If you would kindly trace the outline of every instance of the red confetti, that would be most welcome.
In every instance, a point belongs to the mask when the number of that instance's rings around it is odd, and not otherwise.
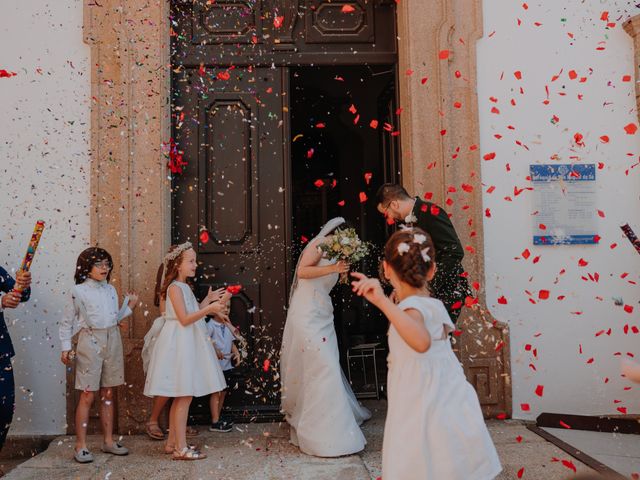
[[[373,174],[369,172],[366,172],[364,175],[365,180],[367,185],[369,185],[372,178]]]
[[[521,479],[523,477],[524,471],[525,470],[523,466],[522,469],[521,467],[517,473],[517,478]]]
[[[502,296],[497,299],[497,302],[502,305],[506,305],[508,303],[506,297]]]
[[[237,295],[242,289],[242,285],[238,284],[236,285],[231,285],[226,288],[226,291],[232,294],[233,295]]]
[[[542,397],[543,395],[544,386],[542,385],[538,385],[536,388],[535,393],[537,396]]]
[[[559,423],[562,427],[567,429],[571,429],[572,427],[563,421],[560,421]]]
[[[3,69],[0,69],[0,78],[9,78],[17,75],[17,73],[8,71]]]
[[[629,123],[628,125],[624,127],[624,131],[625,130],[627,134],[631,135],[635,134],[638,128],[636,124],[633,123]]]
[[[319,179],[314,182],[314,186],[318,187],[316,188],[321,188],[325,184],[323,180]]]
[[[263,363],[263,370],[264,372],[268,372],[270,365],[270,361],[269,359],[265,359]]]
[[[346,4],[342,6],[341,12],[344,13],[351,13],[355,11],[355,9],[352,5]]]
[[[449,58],[449,50],[441,50],[439,53],[439,59],[444,60]]]
[[[361,203],[363,203],[367,201],[367,196],[365,192],[360,192],[359,195],[359,199]]]
[[[539,293],[539,299],[544,300],[548,299],[550,294],[549,290],[540,290]]]
[[[275,29],[282,27],[284,19],[284,16],[275,16],[273,22],[274,28],[277,28]]]
[[[527,403],[522,403],[521,406],[522,411],[528,412],[529,410],[530,412],[530,405]]]
[[[627,313],[631,314],[633,312],[634,308],[633,306],[625,304],[624,307],[624,311]]]
[[[521,80],[522,79],[522,75],[521,71],[516,71],[515,70],[514,75],[517,80]]]
[[[483,158],[484,160],[489,161],[495,159],[496,155],[495,151],[484,155]]]
[[[320,122],[316,124],[315,127],[319,129],[325,128],[326,125],[324,123]]]
[[[373,121],[372,119],[369,125],[371,128],[376,129],[378,126],[378,121],[374,119]]]
[[[581,258],[580,257],[578,264],[580,267],[584,267],[588,265],[588,262],[585,260]]]
[[[577,470],[575,466],[572,461],[568,460],[562,460],[562,464],[566,467],[570,469],[575,472],[577,472]]]
[[[221,71],[223,72],[218,72],[217,77],[220,80],[228,80],[230,79],[230,75],[228,71]]]
[[[200,242],[203,244],[209,243],[208,242],[210,238],[209,234],[207,230],[202,230],[200,234]]]

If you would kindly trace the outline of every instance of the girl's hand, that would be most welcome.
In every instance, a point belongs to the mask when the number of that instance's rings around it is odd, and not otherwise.
[[[214,346],[215,351],[216,355],[219,360],[223,360],[224,358],[224,354]]]
[[[350,268],[350,266],[346,261],[342,260],[341,260],[334,264],[334,272],[340,274],[348,272]]]
[[[621,369],[626,378],[636,383],[640,383],[640,364],[627,360],[623,360]]]
[[[132,291],[127,293],[127,295],[129,298],[129,303],[128,301],[129,308],[133,309],[137,306],[139,298],[138,295],[134,292]]]
[[[387,299],[385,295],[379,280],[366,277],[364,274],[357,272],[353,272],[350,274],[358,280],[352,282],[353,292],[360,296],[364,296],[365,299],[377,306]]]
[[[230,292],[223,288],[224,292],[220,298],[220,303],[221,303],[227,307],[227,309],[229,308],[230,304],[230,300],[232,296]]]
[[[71,362],[71,360],[70,351],[62,351],[61,354],[61,362],[66,365],[69,366]]]
[[[207,304],[220,301],[222,298],[225,291],[225,289],[221,288],[214,290],[210,287],[209,287],[207,295],[204,300],[204,303]]]

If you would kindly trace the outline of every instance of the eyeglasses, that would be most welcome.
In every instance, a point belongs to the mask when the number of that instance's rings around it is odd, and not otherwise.
[[[103,261],[97,262],[93,264],[93,267],[101,269],[99,268],[101,268],[109,270],[113,269],[112,268],[109,262],[105,260]]]

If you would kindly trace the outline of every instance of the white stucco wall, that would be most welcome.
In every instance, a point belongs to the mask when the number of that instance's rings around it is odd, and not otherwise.
[[[640,234],[640,168],[629,168],[639,160],[640,132],[628,136],[624,125],[638,122],[633,81],[622,82],[623,75],[634,75],[633,43],[622,27],[622,21],[640,12],[631,2],[591,0],[580,2],[529,2],[526,10],[521,2],[483,0],[484,36],[478,45],[478,89],[482,156],[495,151],[495,160],[482,161],[483,203],[492,215],[484,218],[487,299],[494,316],[510,325],[514,417],[531,419],[541,412],[589,414],[619,414],[618,407],[626,407],[629,413],[640,413],[640,389],[620,377],[620,359],[630,352],[640,358],[640,335],[623,333],[625,324],[640,326],[640,288],[629,281],[639,281],[640,257],[618,228],[627,221]],[[598,218],[599,246],[533,246],[533,195],[528,190],[514,197],[514,187],[528,187],[529,164],[554,163],[604,163],[604,168],[597,171],[598,208],[606,215]],[[620,297],[635,309],[631,315],[615,305],[612,297]],[[608,30],[601,12],[609,10],[609,21],[617,24]],[[585,281],[580,277],[599,272],[599,282]],[[548,289],[551,294],[549,300],[538,300],[538,291]],[[574,134],[583,134],[585,147],[575,146]],[[520,257],[526,248],[532,253],[528,261]],[[534,393],[538,384],[544,387],[542,398]],[[497,304],[497,299],[504,294],[509,304]],[[545,106],[545,86],[549,86],[549,104]],[[577,265],[581,257],[589,262],[585,268]],[[579,75],[574,81],[568,77],[572,69]],[[599,140],[604,134],[611,138],[608,144]],[[521,404],[530,404],[530,412],[522,410]],[[611,327],[611,334],[595,335]],[[493,106],[500,110],[500,114],[490,113]],[[555,114],[560,120],[555,124],[550,121]],[[527,146],[528,150],[515,144],[518,140]],[[530,303],[527,289],[537,303]],[[521,81],[513,74],[520,70]],[[485,193],[494,184],[494,193]]]
[[[0,192],[0,264],[13,271],[20,265],[36,219],[44,219],[47,226],[32,267],[34,281],[31,301],[6,314],[16,353],[14,361],[17,407],[9,435],[56,434],[65,432],[65,383],[64,366],[59,362],[60,351],[57,323],[67,300],[67,293],[71,285],[77,254],[85,247],[89,237],[89,154],[90,82],[88,66],[88,48],[82,41],[82,0],[37,1],[33,0],[8,0],[2,2],[2,23],[0,30],[0,68],[18,73],[12,78],[0,78],[0,175],[3,183]]]

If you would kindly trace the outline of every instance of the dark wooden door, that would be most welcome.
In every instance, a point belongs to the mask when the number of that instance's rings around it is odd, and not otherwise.
[[[175,140],[187,164],[181,174],[173,175],[173,237],[176,242],[190,240],[195,245],[201,270],[198,275],[196,288],[201,296],[209,288],[239,283],[243,286],[242,292],[232,299],[232,318],[247,339],[245,367],[237,379],[239,387],[234,395],[233,403],[238,406],[277,405],[277,377],[271,365],[276,360],[287,289],[287,225],[285,211],[285,177],[283,111],[284,68],[246,68],[224,69],[222,79],[218,77],[219,70],[203,68],[185,68],[174,76],[175,110],[177,118],[174,124]]]
[[[195,244],[201,268],[197,289],[201,295],[211,286],[239,283],[245,288],[232,302],[232,321],[240,327],[248,342],[248,358],[237,379],[238,386],[228,404],[249,418],[257,414],[262,420],[279,411],[279,390],[277,364],[282,330],[286,317],[288,286],[292,272],[291,202],[289,88],[289,67],[299,65],[394,65],[397,60],[396,45],[395,4],[393,0],[356,0],[350,1],[310,0],[215,0],[173,0],[171,4],[172,135],[187,164],[181,173],[174,173],[172,183],[172,238],[175,243],[190,240]],[[191,414],[206,416],[208,409],[205,400],[197,400]]]

